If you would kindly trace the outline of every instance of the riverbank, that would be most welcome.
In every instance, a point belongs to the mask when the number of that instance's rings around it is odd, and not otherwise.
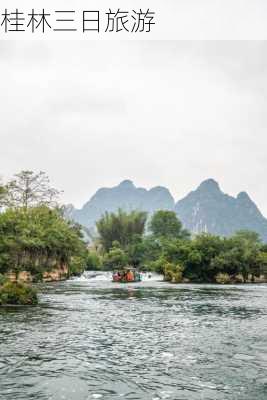
[[[216,282],[207,282],[203,281],[197,282],[191,281],[186,278],[178,279],[176,282],[175,276],[169,275],[160,274],[153,272],[141,272],[142,279],[149,280],[149,276],[156,276],[158,281],[162,280],[162,281],[174,284],[212,284],[227,284],[231,285],[242,284],[258,284],[267,283],[267,275],[260,275],[259,277],[249,274],[245,282],[242,276],[243,275],[231,276],[225,274],[221,274]],[[49,271],[44,272],[37,282],[54,282],[65,281],[71,278],[69,275],[69,270],[67,266],[63,265],[62,267]],[[26,271],[22,271],[16,274],[15,272],[11,271],[4,275],[7,280],[13,283],[22,283],[31,284],[37,279],[30,272]],[[112,271],[102,270],[91,271],[85,271],[82,273],[78,274],[78,276],[101,276],[107,274],[112,282]]]
[[[68,279],[69,275],[69,269],[67,265],[65,264],[61,264],[56,268],[45,271],[37,275],[36,274],[34,275],[30,272],[25,270],[17,272],[17,273],[12,270],[9,270],[5,275],[5,276],[9,281],[14,282],[31,283],[35,281],[49,282],[56,281],[60,281]]]

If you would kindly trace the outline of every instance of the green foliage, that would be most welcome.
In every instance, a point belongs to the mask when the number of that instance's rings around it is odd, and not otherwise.
[[[102,257],[95,251],[91,250],[90,252],[89,250],[86,259],[86,270],[92,270],[90,271],[100,270],[102,266],[103,262]]]
[[[240,230],[239,232],[238,230],[234,236],[235,239],[244,241],[245,242],[252,244],[256,244],[260,245],[261,244],[261,240],[259,234],[253,231],[245,230]]]
[[[65,221],[57,210],[53,210],[44,205],[39,207],[10,209],[0,214],[0,272],[4,273],[11,269],[17,272],[25,270],[30,272],[34,275],[39,275],[46,271],[63,264],[69,264],[72,256],[84,256],[86,253],[86,248],[81,238],[81,234],[77,226]]]
[[[122,248],[124,248],[135,240],[137,234],[143,236],[147,215],[145,212],[138,211],[134,211],[127,213],[119,209],[117,213],[106,213],[97,223],[97,229],[100,237],[100,241],[106,251],[110,250],[112,246],[114,241],[117,241]]]
[[[135,267],[139,267],[143,264],[146,247],[145,246],[145,242],[141,235],[137,235],[133,236],[132,241],[126,246],[125,250],[127,254],[128,258],[128,262],[131,266]]]
[[[0,274],[0,287],[5,283],[7,282],[7,279],[4,275]]]
[[[189,232],[182,228],[182,224],[178,218],[175,212],[166,210],[160,210],[155,212],[150,222],[149,227],[150,231],[151,231],[153,236],[157,238],[168,238],[166,239],[180,238],[185,239],[190,237]]]
[[[225,283],[232,281],[241,281],[245,282],[249,279],[254,279],[254,276],[259,276],[267,272],[267,253],[264,252],[257,235],[252,232],[239,232],[231,238],[223,238],[208,234],[202,234],[197,236],[191,240],[176,240],[160,241],[161,250],[157,259],[150,263],[151,268],[158,269],[166,260],[168,267],[163,269],[165,279],[180,281],[179,275],[174,277],[176,265],[182,266],[183,270],[182,278],[194,282],[217,282],[219,280]]]
[[[267,276],[267,250],[266,252],[260,251],[258,254],[257,258],[257,262],[259,266],[260,274],[263,274]]]
[[[110,269],[114,269],[121,268],[125,267],[128,263],[129,259],[128,256],[124,250],[120,248],[115,245],[115,247],[110,248],[110,249],[105,255],[103,260],[103,264],[105,268]]]
[[[153,261],[147,263],[148,267],[148,270],[153,271],[160,274],[164,274],[165,267],[168,263],[168,262],[164,256],[162,254],[159,258]]]
[[[182,283],[183,279],[184,266],[178,264],[176,265],[173,263],[167,263],[164,268],[164,277],[166,281],[170,281],[174,283]]]
[[[20,283],[5,282],[0,288],[0,305],[34,305],[38,303],[37,293],[35,289],[27,285]]]
[[[261,248],[261,242],[257,233],[248,231],[239,231],[232,237],[233,245],[236,250],[238,254],[238,260],[240,264],[239,269],[245,283],[248,279],[250,273],[253,276],[259,276],[261,273],[261,261],[259,257]]]
[[[6,187],[1,184],[1,181],[0,183],[0,208],[5,204],[5,200],[7,193]]]
[[[143,215],[135,212],[128,214],[119,210],[118,214],[106,214],[97,224],[103,249],[103,267],[112,269],[126,266],[127,264],[147,270],[164,274],[165,280],[173,282],[204,282],[217,283],[246,282],[267,273],[267,247],[261,244],[258,234],[248,231],[241,231],[229,238],[220,237],[212,234],[203,233],[191,238],[184,229],[174,213],[169,211],[158,211],[153,215],[149,226],[151,232],[148,236],[143,234],[145,220]],[[141,222],[136,225],[141,229],[133,229],[134,223],[141,216]],[[92,269],[97,263],[91,260]]]
[[[86,257],[84,256],[72,256],[69,265],[69,271],[70,275],[75,276],[79,276],[83,273],[86,268]]]

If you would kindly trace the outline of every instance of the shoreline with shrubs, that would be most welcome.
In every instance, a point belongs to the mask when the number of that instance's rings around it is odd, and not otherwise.
[[[0,185],[0,273],[2,277],[0,283],[0,304],[37,304],[37,296],[34,289],[21,281],[30,283],[65,280],[72,276],[79,275],[86,270],[103,270],[111,271],[129,266],[142,270],[163,274],[165,281],[176,283],[217,283],[221,284],[242,283],[260,283],[267,282],[267,245],[262,243],[258,234],[251,231],[240,231],[229,237],[222,237],[206,233],[192,236],[183,226],[174,211],[158,210],[151,216],[145,212],[136,210],[128,212],[122,210],[112,213],[105,213],[96,224],[97,235],[89,245],[85,242],[82,227],[76,223],[65,218],[64,209],[56,201],[58,191],[50,187],[48,177],[42,172],[36,174],[31,171],[23,171],[18,174],[6,186]]]
[[[199,234],[194,236],[184,229],[176,214],[172,211],[160,210],[156,212],[147,220],[147,214],[143,212],[133,211],[129,213],[120,210],[116,213],[106,213],[97,223],[98,237],[90,247],[87,262],[87,269],[95,270],[113,270],[127,265],[147,271],[156,272],[164,275],[166,281],[180,283],[219,283],[223,284],[232,283],[262,283],[267,282],[267,245],[262,243],[258,234],[251,231],[240,231],[229,237],[222,237],[206,233]]]

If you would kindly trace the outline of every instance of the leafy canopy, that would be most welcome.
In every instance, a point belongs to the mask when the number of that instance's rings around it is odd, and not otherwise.
[[[119,209],[117,213],[105,213],[103,217],[96,224],[101,244],[107,252],[112,246],[114,241],[118,242],[121,247],[124,248],[135,240],[136,236],[138,235],[142,236],[144,232],[147,216],[147,212],[137,211],[133,211],[129,213]]]
[[[10,270],[19,271],[25,270],[36,274],[41,273],[63,263],[69,264],[73,256],[78,255],[82,255],[86,250],[85,245],[82,240],[79,228],[64,220],[57,209],[50,209],[46,205],[27,209],[23,208],[9,209],[4,212],[0,213],[0,273]]]
[[[182,228],[182,224],[178,218],[175,212],[166,210],[160,210],[155,212],[149,224],[149,228],[152,233],[154,237],[171,239],[176,238],[187,238],[190,236],[189,232]]]

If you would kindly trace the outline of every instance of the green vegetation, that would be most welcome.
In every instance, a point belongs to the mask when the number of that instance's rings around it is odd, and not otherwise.
[[[171,211],[160,210],[154,214],[149,225],[149,226],[154,238],[163,238],[171,240],[180,238],[181,239],[187,239],[191,236],[188,231],[182,228],[182,224],[177,217],[175,212]]]
[[[37,293],[35,289],[28,285],[21,283],[6,282],[1,285],[0,283],[0,305],[36,305],[38,302]]]
[[[102,265],[103,261],[101,256],[98,254],[96,250],[92,250],[91,248],[91,250],[87,252],[86,263],[86,270],[96,271],[102,269]]]
[[[141,211],[107,213],[97,222],[98,236],[88,252],[84,242],[80,226],[64,219],[63,214],[56,201],[59,192],[50,187],[48,177],[42,172],[35,174],[30,171],[23,171],[18,174],[6,185],[0,184],[0,278],[1,292],[14,292],[14,298],[23,298],[23,292],[30,294],[27,287],[7,285],[1,276],[11,271],[19,277],[21,272],[29,272],[34,282],[43,280],[43,275],[60,269],[66,275],[79,275],[85,270],[111,270],[129,265],[135,267],[164,274],[165,280],[173,282],[209,282],[213,283],[250,282],[267,273],[267,246],[262,244],[257,233],[246,231],[237,232],[234,236],[227,238],[204,233],[193,237],[184,229],[175,212],[162,210],[155,212],[148,222],[146,213]]]
[[[106,213],[97,223],[97,229],[100,236],[100,241],[106,251],[109,251],[112,247],[114,242],[117,242],[120,246],[124,247],[131,244],[135,242],[138,236],[142,236],[144,232],[147,215],[145,212],[133,211],[128,214],[120,209],[117,213]]]
[[[46,206],[39,206],[27,209],[23,208],[9,209],[0,214],[0,272],[4,273],[11,270],[17,273],[21,271],[28,271],[36,278],[40,277],[43,272],[51,270],[61,265],[70,265],[71,261],[74,256],[86,256],[86,251],[85,246],[81,239],[79,228],[64,220],[57,209],[51,209]]]
[[[94,254],[94,259],[98,269],[112,269],[128,265],[139,267],[145,270],[158,272],[164,274],[165,280],[173,282],[221,283],[244,282],[253,281],[257,278],[267,273],[267,246],[262,244],[257,234],[249,231],[238,231],[234,236],[227,238],[204,233],[191,238],[189,233],[185,230],[174,212],[160,210],[153,215],[148,225],[149,233],[145,235],[144,228],[146,223],[144,214],[135,212],[127,214],[121,211],[116,214],[106,214],[97,225],[99,229],[99,238],[102,245],[98,251],[93,253],[89,252],[90,268],[92,264],[92,254]],[[129,222],[138,219],[138,214],[142,223],[133,224]]]
[[[1,208],[4,204],[5,199],[6,195],[6,189],[0,181],[0,210]]]
[[[23,171],[5,186],[1,186],[3,208],[0,214],[0,273],[4,274],[11,271],[17,275],[23,271],[29,272],[34,281],[42,280],[43,273],[59,269],[67,271],[71,275],[83,272],[86,264],[87,254],[86,246],[83,240],[80,226],[64,219],[61,211],[56,202],[56,197],[59,192],[49,186],[49,178],[42,172],[35,174],[30,171]]]

